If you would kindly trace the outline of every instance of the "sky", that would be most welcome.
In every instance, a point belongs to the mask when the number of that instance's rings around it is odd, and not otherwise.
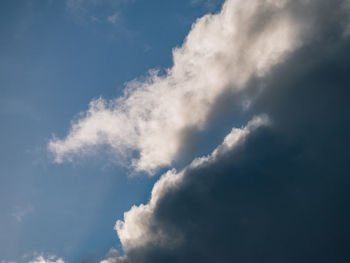
[[[349,160],[350,156],[349,60],[350,56],[350,0],[249,0],[245,1],[229,0],[116,0],[8,1],[0,2],[0,122],[0,263],[53,263],[98,262],[104,263],[169,262],[349,262],[348,248],[350,232]]]

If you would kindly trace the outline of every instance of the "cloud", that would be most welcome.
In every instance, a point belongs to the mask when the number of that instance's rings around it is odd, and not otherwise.
[[[110,250],[107,255],[106,259],[102,260],[101,263],[116,263],[120,260],[124,258],[119,254],[118,250],[114,249],[110,249]]]
[[[106,146],[120,159],[128,159],[137,171],[145,171],[152,173],[159,167],[170,165],[187,148],[183,140],[188,130],[200,131],[205,128],[220,96],[228,92],[233,96],[239,96],[246,91],[252,79],[265,77],[275,66],[281,63],[291,54],[311,38],[313,33],[313,28],[317,26],[312,16],[305,15],[305,10],[313,9],[313,2],[307,1],[256,0],[242,1],[227,0],[218,14],[204,16],[196,21],[182,46],[173,50],[173,66],[163,74],[153,70],[144,80],[134,80],[126,84],[124,96],[112,100],[98,99],[92,101],[87,111],[73,123],[66,137],[62,139],[53,137],[48,146],[49,150],[54,153],[56,162],[71,161],[77,156],[93,153],[97,147]],[[247,93],[244,100],[238,104],[242,111],[246,109],[250,102],[257,95]]]
[[[164,76],[152,71],[148,79],[128,82],[124,97],[109,101],[98,99],[91,103],[88,111],[73,124],[66,138],[52,140],[49,146],[59,161],[90,152],[100,145],[107,145],[116,153],[123,156],[132,155],[135,149],[141,155],[132,161],[137,170],[152,171],[160,166],[170,164],[184,147],[183,134],[188,128],[204,129],[211,118],[221,118],[224,113],[217,109],[223,100],[230,107],[240,106],[242,115],[257,116],[241,128],[234,128],[221,145],[210,155],[196,159],[181,171],[171,170],[164,174],[155,185],[148,203],[135,206],[125,213],[123,220],[118,220],[115,227],[126,254],[122,256],[114,249],[102,263],[171,262],[277,262],[349,262],[348,245],[350,241],[349,212],[350,188],[349,165],[350,148],[349,71],[350,66],[349,11],[349,1],[272,1],[232,1],[228,0],[220,13],[203,17],[195,23],[183,46],[174,50],[174,65]],[[229,94],[227,100],[221,99]]]
[[[107,21],[112,24],[115,25],[117,24],[120,18],[120,14],[117,12],[112,15],[107,17]]]
[[[150,201],[146,204],[132,207],[115,226],[126,255],[110,257],[106,263],[163,262],[287,262],[349,262],[348,245],[350,241],[349,213],[350,183],[348,160],[350,153],[350,112],[348,103],[350,79],[348,74],[350,51],[350,40],[342,41],[339,33],[337,40],[326,37],[322,41],[304,48],[273,73],[267,81],[269,88],[263,92],[252,110],[259,112],[264,109],[271,115],[272,122],[267,122],[265,118],[256,119],[241,129],[235,129],[210,156],[197,159],[180,173],[172,170],[162,176],[153,189]]]
[[[117,231],[123,247],[126,252],[149,243],[165,243],[167,244],[180,241],[181,237],[176,238],[175,236],[163,236],[163,232],[161,228],[158,228],[157,222],[154,218],[155,209],[156,209],[161,199],[168,193],[178,188],[185,179],[189,171],[197,169],[200,167],[209,165],[216,162],[217,159],[230,150],[238,145],[243,143],[246,137],[253,131],[260,127],[268,125],[269,123],[267,116],[259,116],[250,121],[246,126],[240,129],[238,128],[233,128],[230,134],[226,136],[222,144],[215,149],[211,155],[204,157],[195,159],[190,165],[178,174],[175,169],[169,171],[160,178],[153,188],[151,198],[148,204],[145,205],[135,206],[128,212],[124,213],[124,221],[118,221],[115,228]],[[155,228],[159,229],[154,233]]]
[[[111,23],[110,19],[116,22],[116,18],[115,14],[117,14],[116,10],[120,10],[123,5],[134,2],[134,0],[75,0],[66,0],[65,5],[66,3],[66,11],[81,23],[100,23],[104,20],[107,20],[107,22]],[[110,16],[111,10],[113,14]]]
[[[23,218],[29,214],[35,211],[34,206],[30,205],[22,207],[16,206],[13,210],[12,215],[16,220],[18,223],[22,222]]]
[[[62,258],[57,258],[56,256],[50,255],[46,257],[42,255],[40,255],[36,257],[28,262],[29,263],[64,263],[64,262]]]
[[[149,203],[132,207],[115,225],[125,253],[125,256],[110,256],[105,263],[164,262],[271,262],[293,263],[298,262],[349,262],[348,245],[350,241],[349,213],[350,183],[348,159],[350,155],[350,120],[349,97],[350,39],[343,36],[348,26],[344,22],[349,15],[348,11],[342,8],[346,2],[314,1],[315,5],[307,11],[318,26],[311,31],[313,38],[258,81],[263,82],[265,87],[248,110],[247,114],[268,113],[262,117],[254,119],[241,129],[234,128],[221,145],[209,156],[196,159],[181,172],[171,170],[164,174],[155,185]]]
[[[22,261],[20,262],[33,263],[64,263],[64,260],[61,258],[59,258],[56,256],[44,253],[42,253],[34,252],[32,255],[26,254],[22,256]],[[10,261],[2,260],[1,263],[18,263],[15,261]],[[109,254],[115,256],[118,255],[115,253],[113,254]]]

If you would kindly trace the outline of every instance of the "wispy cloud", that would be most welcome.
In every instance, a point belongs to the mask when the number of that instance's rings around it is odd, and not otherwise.
[[[18,206],[16,206],[13,210],[12,215],[16,220],[16,221],[20,223],[24,218],[26,216],[29,214],[34,212],[34,206],[30,205],[22,207]]]
[[[107,17],[107,21],[112,24],[114,25],[118,24],[120,18],[120,14],[117,12],[112,15]]]
[[[115,24],[120,16],[120,12],[123,6],[123,5],[134,2],[134,0],[119,0],[115,1],[111,0],[100,0],[102,1],[94,0],[66,0],[66,8],[67,12],[73,16],[74,18],[83,23],[99,23],[106,22]]]
[[[41,254],[32,259],[33,260],[28,261],[28,263],[64,263],[63,259],[62,258],[58,258],[55,256],[51,255],[45,256],[42,254]]]
[[[31,254],[26,254],[22,256],[22,258],[21,262],[30,263],[64,263],[64,261],[62,258],[58,258],[57,256],[44,253],[35,252]],[[19,263],[15,261],[10,261],[2,260],[1,263]]]

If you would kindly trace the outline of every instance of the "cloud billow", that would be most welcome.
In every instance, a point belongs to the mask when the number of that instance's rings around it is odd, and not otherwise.
[[[228,0],[218,14],[204,16],[195,22],[183,45],[173,50],[173,66],[163,75],[153,70],[145,80],[135,80],[127,83],[124,96],[108,101],[100,98],[91,102],[88,110],[83,116],[74,121],[65,139],[53,138],[49,144],[49,150],[54,153],[56,162],[71,160],[75,157],[93,152],[100,146],[108,146],[116,156],[131,159],[131,163],[136,170],[152,173],[158,168],[170,165],[186,147],[183,142],[184,134],[188,129],[201,130],[205,128],[212,109],[221,95],[228,91],[234,96],[244,91],[252,78],[266,76],[272,68],[285,60],[290,54],[301,46],[309,37],[305,32],[310,27],[314,27],[313,21],[306,16],[301,18],[298,12],[310,6],[306,1],[283,1],[279,0],[251,1],[236,1]],[[252,97],[246,96],[246,100],[240,102],[242,110],[247,108]],[[132,158],[134,151],[139,153],[137,158]]]

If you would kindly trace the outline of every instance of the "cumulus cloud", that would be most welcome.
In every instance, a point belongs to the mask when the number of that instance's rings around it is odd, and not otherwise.
[[[304,48],[273,73],[267,82],[269,87],[260,96],[252,110],[256,112],[267,110],[273,121],[263,117],[256,118],[240,129],[233,129],[220,146],[209,156],[196,159],[180,173],[170,169],[155,185],[149,202],[132,208],[124,214],[124,220],[116,222],[116,228],[126,255],[110,257],[105,263],[166,262],[245,262],[249,263],[262,262],[280,263],[309,262],[346,262],[350,260],[347,245],[350,241],[349,213],[350,183],[348,160],[350,153],[350,112],[348,103],[350,79],[348,74],[350,51],[350,40],[343,41],[339,31],[338,38],[330,40],[327,35],[321,42]]]
[[[154,218],[154,211],[157,206],[160,199],[168,192],[179,187],[180,182],[186,179],[182,178],[187,174],[189,170],[195,169],[213,163],[222,155],[233,148],[237,145],[244,142],[245,137],[249,135],[253,131],[258,128],[269,124],[268,116],[259,116],[250,121],[244,128],[233,128],[230,134],[226,136],[222,144],[215,149],[211,155],[204,157],[195,159],[190,165],[181,172],[177,173],[175,169],[169,171],[158,180],[153,189],[149,203],[145,205],[135,206],[128,212],[124,213],[124,221],[117,221],[115,229],[116,229],[124,249],[127,252],[136,247],[142,246],[148,243],[164,243],[168,244],[174,242],[176,243],[181,237],[170,237],[166,235],[163,236],[161,228],[159,228],[159,231],[154,232],[154,228],[157,228],[157,222]]]
[[[309,16],[300,16],[304,9],[313,8],[309,1],[256,0],[242,1],[227,0],[218,14],[204,16],[195,22],[182,46],[173,50],[173,66],[163,74],[152,70],[146,79],[132,81],[126,84],[124,96],[111,100],[98,99],[91,102],[87,111],[73,123],[66,137],[62,139],[53,138],[48,145],[50,151],[54,153],[56,161],[73,160],[74,157],[93,152],[98,146],[108,146],[115,155],[129,159],[136,170],[152,173],[159,167],[170,165],[186,147],[183,142],[184,135],[188,129],[201,130],[207,125],[208,117],[219,97],[229,90],[232,96],[244,92],[252,78],[263,78],[277,65],[283,61],[309,38],[315,24]],[[243,111],[255,96],[247,95],[245,101],[240,102]]]
[[[348,11],[343,8],[346,1],[314,1],[315,5],[306,11],[310,19],[317,21],[318,27],[312,29],[313,41],[306,43],[263,78],[265,87],[248,110],[251,114],[268,113],[254,119],[241,129],[234,128],[224,141],[211,155],[196,159],[181,172],[170,170],[154,185],[149,203],[134,206],[124,214],[124,219],[117,221],[115,228],[122,243],[125,256],[110,256],[105,263],[166,262],[268,262],[272,263],[317,262],[349,262],[348,245],[350,241],[349,213],[350,183],[348,161],[350,154],[350,111],[348,102],[350,79],[348,72],[350,65],[350,39],[346,37]]]

